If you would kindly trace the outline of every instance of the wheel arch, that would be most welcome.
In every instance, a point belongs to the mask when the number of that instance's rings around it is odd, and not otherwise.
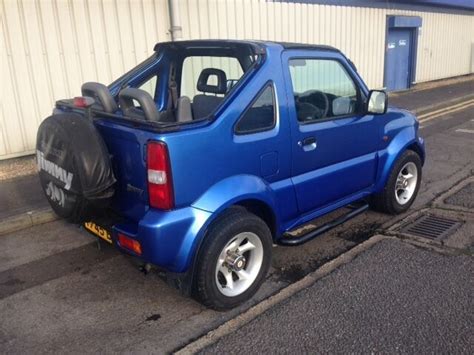
[[[414,126],[409,126],[398,132],[392,139],[388,146],[379,156],[379,169],[377,182],[374,189],[375,192],[379,192],[383,189],[387,181],[391,171],[395,163],[406,150],[411,150],[419,155],[423,166],[425,159],[424,139],[418,137],[416,129]]]
[[[411,150],[418,154],[419,155],[423,166],[425,161],[425,152],[423,147],[417,142],[413,142],[413,143],[407,146],[406,149],[407,150]]]
[[[261,218],[268,226],[272,234],[273,239],[275,239],[278,229],[279,218],[277,213],[274,192],[264,180],[259,177],[251,175],[237,175],[225,179],[215,184],[193,203],[192,207],[204,210],[212,214],[205,222],[197,233],[192,247],[191,258],[186,274],[188,286],[194,282],[195,270],[199,252],[208,233],[209,227],[217,220],[234,208],[243,208]]]
[[[261,218],[268,226],[272,233],[272,237],[275,238],[278,230],[279,222],[279,217],[277,213],[276,200],[275,194],[269,185],[264,180],[257,176],[251,175],[237,175],[225,179],[214,185],[196,201],[192,206],[212,213],[212,215],[203,228],[208,228],[210,224],[228,209],[237,206],[242,207]],[[204,233],[202,229],[199,233],[198,238],[202,239]]]
[[[255,199],[245,199],[247,200],[242,200],[236,203],[234,206],[240,206],[244,208],[251,213],[257,216],[264,221],[269,228],[272,235],[273,240],[275,240],[277,232],[277,219],[274,211],[268,204],[263,201]]]
[[[255,215],[263,220],[269,228],[272,235],[273,240],[275,240],[278,228],[277,216],[271,206],[264,200],[256,198],[241,198],[243,199],[236,200],[221,207],[220,209],[213,213],[212,217],[206,223],[198,234],[197,241],[193,254],[192,267],[194,268],[200,249],[208,233],[210,226],[219,219],[231,212],[232,209],[241,208]]]

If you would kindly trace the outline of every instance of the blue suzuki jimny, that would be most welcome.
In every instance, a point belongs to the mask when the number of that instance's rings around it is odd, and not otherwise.
[[[418,136],[418,120],[407,111],[387,107],[387,95],[382,91],[368,90],[352,62],[338,50],[327,46],[251,41],[206,40],[158,43],[152,56],[108,86],[90,82],[82,85],[82,96],[57,102],[53,114],[41,123],[37,139],[37,160],[42,187],[54,211],[71,222],[83,224],[86,229],[138,259],[147,270],[152,264],[165,271],[169,282],[208,306],[220,310],[232,308],[249,299],[260,287],[271,264],[272,244],[296,247],[371,207],[390,214],[402,213],[411,206],[419,189],[425,153],[423,139]],[[344,206],[348,213],[298,237],[290,232],[317,218]]]

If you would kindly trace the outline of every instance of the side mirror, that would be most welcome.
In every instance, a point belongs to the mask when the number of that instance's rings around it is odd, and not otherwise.
[[[350,113],[351,113],[351,106],[352,102],[350,98],[348,97],[336,97],[332,102],[332,111],[334,116],[339,116],[346,115]]]
[[[367,113],[376,115],[381,114],[385,114],[387,110],[388,104],[388,96],[386,92],[384,91],[376,90],[372,90],[369,92],[369,96],[367,106]]]

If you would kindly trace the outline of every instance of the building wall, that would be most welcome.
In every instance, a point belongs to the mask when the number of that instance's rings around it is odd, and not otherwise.
[[[37,129],[42,119],[51,114],[55,100],[80,95],[81,83],[89,81],[110,82],[152,54],[155,42],[169,41],[168,0],[118,1],[106,0],[102,1],[92,0],[1,0],[2,23],[1,46],[2,86],[0,120],[0,159],[30,153],[34,150]]]
[[[79,95],[81,83],[88,81],[109,82],[150,55],[156,42],[170,40],[168,8],[168,0],[3,0],[1,4],[2,32],[0,36],[2,79],[0,109],[0,159],[31,153],[34,148],[37,128],[42,119],[48,116],[56,99]],[[446,13],[427,8],[423,11],[300,3],[276,2],[260,0],[179,0],[183,39],[211,38],[234,39],[260,39],[333,45],[339,48],[353,60],[369,87],[378,88],[383,86],[386,15],[409,15],[422,17],[423,23],[418,40],[416,81],[421,82],[471,73],[471,47],[474,42],[474,13]]]

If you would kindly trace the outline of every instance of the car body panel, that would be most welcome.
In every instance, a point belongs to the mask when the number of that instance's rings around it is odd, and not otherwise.
[[[113,208],[128,220],[115,224],[113,236],[124,233],[140,242],[143,249],[142,260],[159,266],[173,273],[186,272],[191,266],[209,225],[231,206],[255,201],[271,211],[275,224],[272,229],[275,242],[286,232],[327,213],[382,190],[395,161],[407,149],[415,145],[425,161],[423,141],[418,135],[418,122],[411,113],[392,108],[382,115],[358,114],[343,118],[302,125],[297,122],[290,75],[287,63],[290,57],[335,59],[341,62],[359,88],[362,101],[370,92],[350,61],[340,51],[321,48],[292,47],[270,42],[255,42],[263,51],[260,58],[215,111],[212,119],[187,124],[169,132],[157,132],[146,129],[138,124],[132,127],[99,117],[95,122],[110,152],[118,182]],[[169,212],[149,208],[148,201],[146,166],[146,143],[157,140],[166,143],[169,152],[173,181],[175,208]],[[270,83],[275,89],[277,117],[275,126],[268,131],[243,135],[235,134],[234,126],[260,90]],[[152,71],[158,71],[162,78],[157,88],[156,106],[162,111],[168,99],[165,83],[169,74],[160,68],[170,63],[165,49],[137,69],[125,75],[109,87],[114,96],[127,84],[140,84]],[[316,136],[317,148],[311,152],[304,152],[297,143],[308,136]]]

